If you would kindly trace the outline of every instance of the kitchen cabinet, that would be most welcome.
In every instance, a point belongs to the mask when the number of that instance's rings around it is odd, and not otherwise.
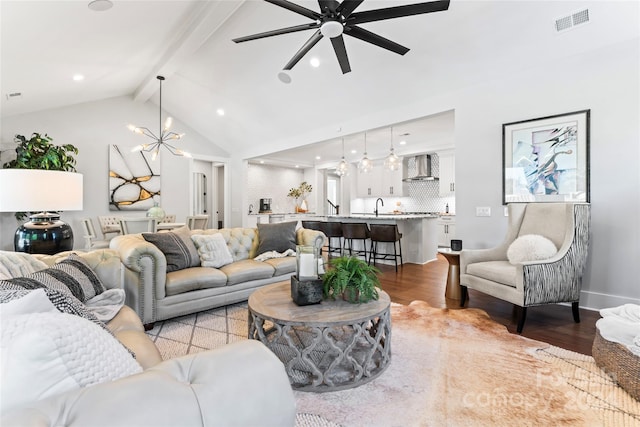
[[[374,162],[374,169],[368,173],[362,173],[358,172],[356,186],[357,197],[363,198],[372,197],[401,197],[405,195],[405,188],[402,180],[403,176],[402,167],[395,171],[391,171],[384,168],[382,162]]]
[[[455,192],[455,156],[453,152],[442,152],[438,153],[439,163],[439,190],[440,196],[452,196]]]
[[[450,247],[451,239],[455,239],[455,217],[451,216],[447,216],[443,217],[440,217],[437,222],[438,230],[438,246]]]

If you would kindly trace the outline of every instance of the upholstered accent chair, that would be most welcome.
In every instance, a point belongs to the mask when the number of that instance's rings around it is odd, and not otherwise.
[[[519,203],[508,205],[509,220],[507,234],[503,242],[495,248],[476,250],[462,250],[460,257],[460,284],[462,288],[461,307],[465,304],[468,295],[467,287],[512,303],[519,308],[517,331],[521,333],[525,322],[527,307],[555,303],[572,303],[574,322],[579,323],[579,302],[583,272],[587,258],[590,229],[590,205],[585,203]],[[547,254],[541,256],[542,252],[530,247],[528,260],[523,260],[523,251],[515,252],[516,241],[523,242],[532,237],[546,242],[551,241],[557,250],[555,254]]]

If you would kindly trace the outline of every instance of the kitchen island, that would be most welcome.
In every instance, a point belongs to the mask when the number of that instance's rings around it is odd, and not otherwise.
[[[402,213],[398,214],[384,213],[378,215],[366,213],[355,213],[347,215],[332,215],[326,216],[313,213],[272,213],[270,214],[255,214],[249,215],[248,227],[256,227],[256,223],[269,223],[288,221],[298,221],[298,227],[304,220],[315,221],[348,222],[363,222],[369,224],[397,224],[399,231],[402,235],[401,243],[404,263],[424,264],[437,258],[438,240],[438,230],[437,222],[440,216],[435,213]],[[394,252],[391,243],[380,243],[380,250],[386,252]],[[361,242],[354,241],[354,249],[362,249]],[[379,260],[378,263],[391,263],[392,261]],[[371,248],[367,247],[367,252]]]
[[[437,242],[438,236],[437,222],[439,215],[430,213],[420,214],[381,214],[377,216],[374,214],[359,214],[355,213],[348,215],[336,215],[327,217],[327,221],[344,222],[364,222],[368,224],[397,224],[399,232],[402,233],[401,243],[404,263],[410,263],[423,264],[432,261],[436,259],[438,246]],[[391,243],[387,243],[388,247],[381,247],[382,251],[393,253],[393,248]],[[392,261],[379,261],[378,262],[388,263]]]

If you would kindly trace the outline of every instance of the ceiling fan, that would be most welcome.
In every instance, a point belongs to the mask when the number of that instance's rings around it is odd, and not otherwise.
[[[340,3],[336,0],[318,0],[320,12],[316,12],[287,0],[264,0],[268,2],[304,16],[315,21],[309,23],[284,28],[233,39],[234,43],[239,43],[279,35],[313,29],[318,29],[285,66],[283,70],[291,70],[320,40],[324,36],[329,37],[343,74],[351,71],[350,65],[342,35],[345,34],[402,55],[406,54],[410,49],[362,28],[358,24],[414,15],[448,10],[450,0],[442,0],[370,10],[359,12],[353,12],[365,0],[344,0]]]

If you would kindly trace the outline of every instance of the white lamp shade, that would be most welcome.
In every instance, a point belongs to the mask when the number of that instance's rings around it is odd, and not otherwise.
[[[83,209],[83,175],[78,173],[59,171],[31,169],[0,169],[0,212],[24,212],[47,211],[71,211]]]

